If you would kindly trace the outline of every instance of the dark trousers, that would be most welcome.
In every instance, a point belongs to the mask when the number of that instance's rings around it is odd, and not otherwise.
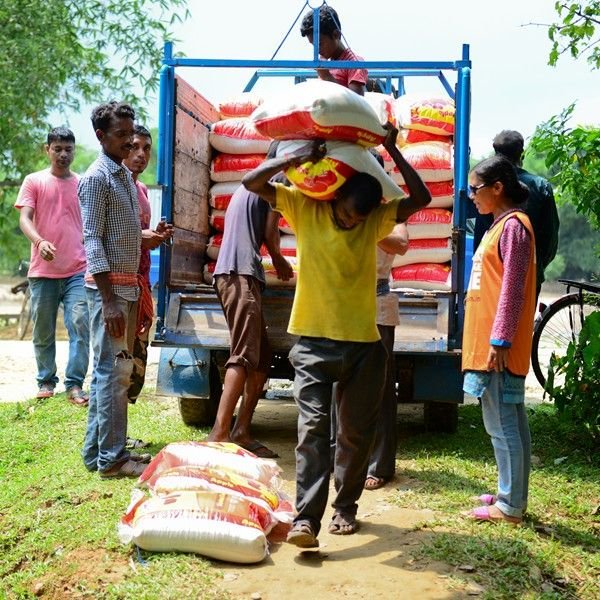
[[[397,413],[398,401],[395,386],[395,362],[393,353],[394,335],[395,326],[377,325],[387,356],[384,385],[380,409],[377,417],[376,426],[375,441],[368,468],[368,476],[389,479],[394,476],[397,445]]]
[[[337,495],[332,505],[335,511],[356,515],[357,502],[362,492],[374,439],[375,427],[384,380],[386,353],[381,341],[370,343],[336,341],[324,338],[301,337],[289,353],[290,361],[295,370],[294,393],[299,412],[298,423],[298,444],[296,448],[296,507],[298,514],[294,522],[309,521],[317,533],[327,504],[330,470],[330,437],[332,389],[334,382],[339,382],[336,396],[338,421],[336,447],[333,472]]]

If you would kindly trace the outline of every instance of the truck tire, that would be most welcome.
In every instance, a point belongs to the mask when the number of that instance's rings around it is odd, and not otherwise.
[[[424,423],[426,431],[438,433],[455,433],[458,423],[458,404],[454,403],[436,402],[428,402],[424,404]]]
[[[212,426],[215,420],[222,390],[222,384],[219,370],[213,359],[211,359],[209,375],[210,392],[208,398],[197,398],[179,397],[179,407],[181,418],[186,425],[195,427],[206,426]]]

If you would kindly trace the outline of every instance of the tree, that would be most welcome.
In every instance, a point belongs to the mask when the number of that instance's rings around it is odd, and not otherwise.
[[[127,100],[143,115],[144,103],[136,98],[135,90],[144,99],[157,89],[163,41],[170,38],[170,26],[189,17],[186,0],[28,0],[3,0],[0,4],[0,71],[3,75],[0,96],[0,179],[17,179],[32,170],[40,154],[40,143],[49,128],[48,117],[54,111],[78,110],[81,102],[98,102],[114,98]]]
[[[568,52],[574,59],[588,53],[587,60],[593,69],[600,69],[600,37],[595,37],[596,28],[600,26],[600,0],[589,0],[585,2],[565,2],[557,1],[554,6],[560,20],[550,25],[548,31],[548,36],[553,43],[549,58],[549,64],[555,66],[560,56]]]

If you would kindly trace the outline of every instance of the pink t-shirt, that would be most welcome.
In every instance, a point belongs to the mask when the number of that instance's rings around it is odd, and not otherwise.
[[[364,69],[330,69],[331,74],[337,82],[346,87],[348,87],[351,82],[354,82],[366,85],[368,78],[368,71]],[[363,58],[357,55],[349,48],[345,48],[341,55],[335,59],[337,60],[342,61],[363,61]]]
[[[52,175],[49,168],[26,176],[19,192],[15,205],[17,209],[27,206],[34,210],[33,222],[38,233],[56,247],[56,256],[51,262],[42,259],[37,248],[31,245],[31,259],[28,277],[59,278],[66,278],[86,270],[86,261],[83,243],[83,229],[77,191],[79,177],[73,173],[70,178],[63,179]]]
[[[148,197],[148,191],[146,185],[139,181],[134,182],[137,187],[140,216],[141,230],[150,229],[151,213],[151,206]],[[140,258],[139,272],[145,279],[150,288],[150,277],[151,259],[150,250],[142,247]]]

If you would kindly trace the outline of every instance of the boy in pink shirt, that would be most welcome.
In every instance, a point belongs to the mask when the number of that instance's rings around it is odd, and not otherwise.
[[[48,134],[45,150],[50,160],[50,168],[26,176],[14,207],[20,210],[20,228],[32,244],[30,268],[28,274],[32,302],[33,340],[37,364],[38,398],[52,397],[58,380],[55,358],[56,319],[59,305],[63,304],[65,325],[69,335],[69,356],[65,374],[65,385],[68,400],[75,405],[86,406],[89,397],[81,390],[88,366],[89,352],[89,317],[83,282],[86,263],[82,234],[82,223],[77,193],[78,177],[69,170],[74,157],[75,137],[69,129],[57,127]]]

